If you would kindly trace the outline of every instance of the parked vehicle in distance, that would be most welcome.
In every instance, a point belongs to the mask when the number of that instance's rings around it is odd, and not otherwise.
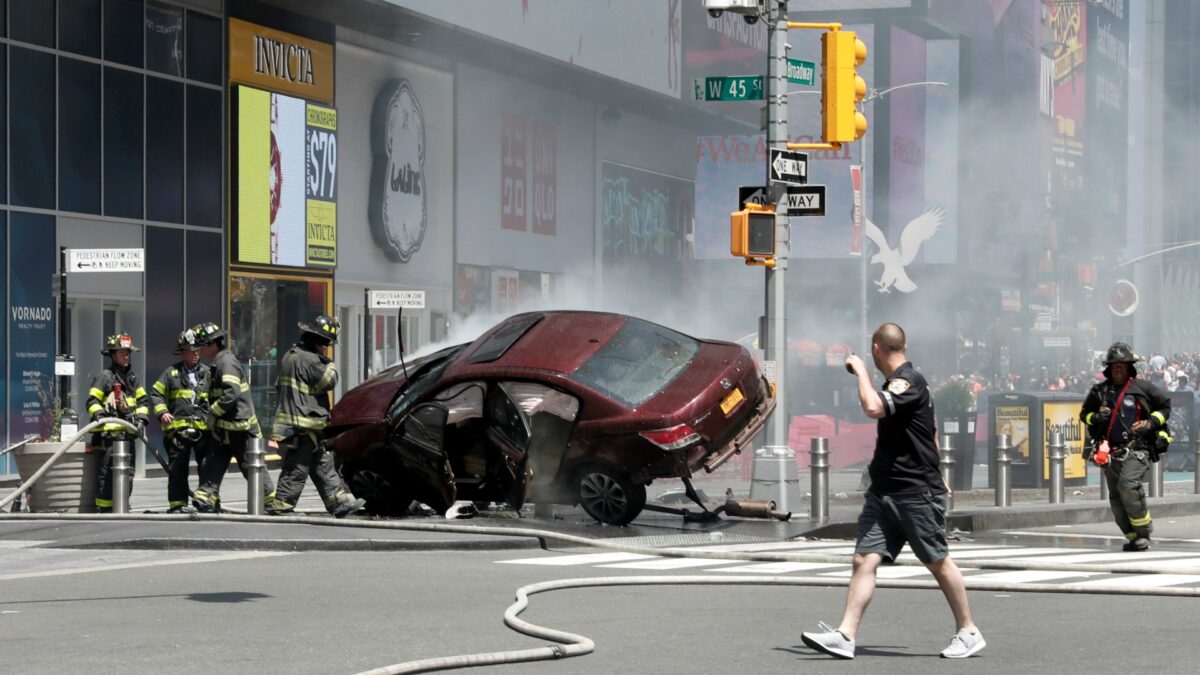
[[[380,373],[344,395],[334,408],[327,437],[347,484],[373,514],[402,516],[415,499],[443,513],[457,500],[504,502],[517,509],[526,501],[581,505],[596,521],[616,525],[628,524],[644,509],[647,485],[657,478],[688,478],[701,469],[712,471],[752,440],[776,402],[748,349],[729,342],[696,339],[660,325],[621,314],[578,311],[544,311],[510,316],[471,343],[454,346]]]

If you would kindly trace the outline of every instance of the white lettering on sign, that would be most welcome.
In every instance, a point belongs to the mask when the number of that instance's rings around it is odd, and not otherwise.
[[[820,193],[807,194],[789,193],[786,195],[788,208],[820,208]]]
[[[67,270],[72,273],[107,272],[144,272],[144,249],[139,248],[121,249],[113,248],[111,249],[68,249]]]
[[[369,304],[371,309],[425,309],[425,291],[421,290],[410,291],[406,290],[379,290],[369,292]]]

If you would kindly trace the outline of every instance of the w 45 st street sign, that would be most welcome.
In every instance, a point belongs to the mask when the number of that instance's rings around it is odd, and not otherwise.
[[[734,101],[763,100],[763,76],[715,76],[703,78],[693,78],[695,101]]]

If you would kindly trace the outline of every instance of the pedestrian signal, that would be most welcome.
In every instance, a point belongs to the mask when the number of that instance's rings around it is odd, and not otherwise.
[[[774,204],[759,205],[747,203],[744,209],[731,213],[731,252],[733,256],[745,258],[748,264],[759,264],[774,265],[776,245],[775,237],[776,227],[775,221],[776,217]]]

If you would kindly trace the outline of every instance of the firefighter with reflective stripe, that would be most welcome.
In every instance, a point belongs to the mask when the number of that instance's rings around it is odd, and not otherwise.
[[[209,394],[210,429],[215,440],[204,459],[200,469],[200,485],[193,493],[193,505],[202,512],[220,512],[219,488],[232,458],[237,457],[239,469],[244,477],[249,472],[245,463],[248,439],[262,437],[250,393],[250,385],[236,356],[226,348],[226,332],[214,323],[206,322],[192,328],[201,358],[211,366],[211,386]],[[269,472],[263,471],[263,492],[268,501],[275,496]]]
[[[149,412],[147,395],[130,365],[132,352],[139,351],[128,334],[119,334],[106,337],[100,353],[110,357],[110,365],[96,375],[92,382],[86,407],[92,421],[107,417],[116,417],[134,424],[141,430],[147,425]],[[142,434],[130,432],[126,427],[108,422],[92,434],[92,450],[101,456],[97,474],[97,489],[95,503],[98,511],[104,513],[111,512],[113,503],[112,451],[114,442],[118,440],[130,440],[132,453],[132,442]]]
[[[283,357],[276,385],[278,405],[271,438],[279,443],[283,459],[276,497],[267,503],[267,512],[277,516],[293,512],[306,482],[310,475],[328,511],[338,519],[362,508],[364,501],[352,497],[344,488],[334,465],[333,457],[324,444],[324,431],[330,419],[330,393],[336,384],[338,375],[335,365],[324,353],[336,341],[340,325],[337,319],[320,314],[310,322],[297,324],[301,331],[300,340]]]
[[[1129,345],[1118,341],[1110,347],[1104,358],[1104,380],[1091,388],[1081,409],[1080,419],[1087,426],[1089,442],[1084,451],[1085,458],[1101,466],[1108,487],[1110,504],[1116,523],[1128,540],[1123,549],[1127,551],[1144,551],[1150,547],[1150,537],[1153,527],[1142,484],[1151,462],[1157,462],[1171,442],[1168,423],[1171,413],[1170,399],[1157,385],[1138,377],[1134,364],[1139,360]]]
[[[199,363],[200,356],[194,330],[189,329],[180,333],[175,351],[182,359],[166,369],[152,386],[149,393],[154,413],[163,429],[168,458],[168,497],[170,513],[194,513],[195,509],[188,505],[188,478],[190,457],[194,455],[198,466],[202,465],[210,443],[208,401],[211,377],[209,368]]]

